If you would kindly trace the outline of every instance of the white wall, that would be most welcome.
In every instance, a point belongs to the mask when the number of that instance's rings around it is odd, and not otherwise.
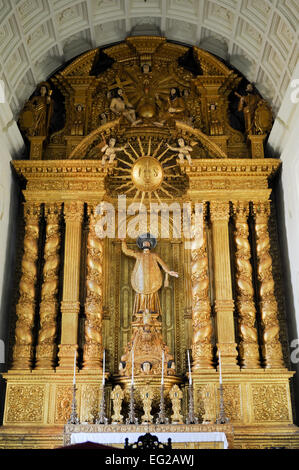
[[[2,102],[0,105],[0,339],[4,340],[6,346],[7,340],[7,330],[9,298],[11,290],[11,282],[14,272],[13,273],[16,247],[15,244],[15,225],[17,205],[18,203],[17,198],[18,190],[14,182],[10,162],[14,158],[22,158],[24,146],[23,140],[8,104]],[[3,364],[0,364],[0,370],[4,368]]]
[[[276,119],[270,135],[268,143],[282,161],[282,166],[281,183],[278,196],[280,206],[279,211],[281,241],[283,245],[285,264],[285,269],[289,268],[289,272],[284,271],[283,276],[287,281],[287,288],[291,297],[288,305],[293,311],[296,323],[296,337],[299,338],[299,227],[299,103],[292,102],[292,92],[294,97],[294,89],[290,85]],[[293,79],[299,79],[299,62],[294,73]],[[298,82],[296,96],[299,102],[299,84]]]
[[[271,132],[268,143],[269,149],[282,159],[282,169],[280,181],[276,190],[276,197],[278,217],[280,243],[282,254],[282,261],[283,267],[281,275],[284,285],[286,297],[286,308],[292,368],[296,373],[292,383],[297,414],[295,422],[299,426],[299,358],[298,349],[299,327],[299,103],[292,102],[292,92],[294,98],[294,88],[289,86]],[[299,62],[292,78],[294,80],[299,78]],[[299,102],[299,85],[296,95]],[[297,347],[291,347],[295,340]]]

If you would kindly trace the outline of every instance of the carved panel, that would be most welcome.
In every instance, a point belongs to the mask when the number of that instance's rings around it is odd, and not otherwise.
[[[241,404],[240,391],[240,385],[225,384],[223,387],[224,397],[224,404],[226,416],[229,418],[231,422],[237,422],[242,420]],[[220,407],[219,398],[219,391],[217,386],[216,397],[216,414],[218,415]]]
[[[72,386],[62,386],[57,386],[56,391],[55,417],[55,424],[66,424],[70,416],[71,412],[71,406],[72,402],[73,390]]]
[[[266,385],[252,385],[253,408],[254,418],[257,422],[272,421],[283,421],[290,420],[290,415],[288,405],[288,395],[286,386],[278,384],[268,384]]]
[[[99,386],[87,385],[82,386],[81,405],[81,421],[86,422],[93,423],[98,414],[99,410],[100,396],[100,390]]]
[[[12,385],[8,387],[7,407],[6,422],[11,423],[32,422],[41,423],[43,420],[44,403],[45,393],[45,386],[39,385]]]

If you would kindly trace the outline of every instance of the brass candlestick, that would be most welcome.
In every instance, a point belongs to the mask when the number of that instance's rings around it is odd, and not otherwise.
[[[76,384],[73,384],[73,395],[71,409],[72,410],[71,413],[70,417],[67,423],[68,424],[80,424],[79,415],[78,417],[77,411],[76,392],[77,391]]]

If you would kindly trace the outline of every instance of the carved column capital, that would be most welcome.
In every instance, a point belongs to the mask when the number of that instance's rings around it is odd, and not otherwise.
[[[230,214],[230,206],[228,201],[210,201],[210,212],[211,220],[213,223],[219,221],[226,221],[228,222]]]
[[[271,209],[270,208],[270,201],[266,200],[268,201],[259,201],[253,202],[252,206],[253,210],[253,214],[256,220],[260,219],[264,219],[266,220],[269,218]]]
[[[233,213],[235,220],[238,220],[247,221],[247,219],[249,215],[249,202],[245,201],[232,201]]]
[[[80,201],[69,201],[64,203],[64,213],[65,221],[68,222],[80,222],[81,224],[83,217],[83,213],[84,203]]]
[[[61,212],[61,203],[46,203],[44,209],[44,214],[46,219],[48,223],[56,223],[59,219]]]
[[[27,200],[24,204],[24,216],[26,224],[26,225],[30,224],[34,224],[38,223],[40,218],[41,212],[41,208],[40,203],[31,202]]]

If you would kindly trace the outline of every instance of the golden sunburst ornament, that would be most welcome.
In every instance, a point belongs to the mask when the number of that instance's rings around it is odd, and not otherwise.
[[[172,170],[177,167],[176,160],[176,154],[167,147],[166,142],[162,139],[152,150],[152,140],[150,136],[146,143],[142,143],[139,136],[135,148],[129,140],[125,145],[123,152],[128,157],[126,160],[122,157],[117,157],[119,164],[116,170],[119,174],[112,177],[122,181],[121,185],[117,185],[117,193],[121,192],[126,195],[129,194],[134,200],[141,199],[141,203],[148,201],[151,202],[152,198],[156,199],[161,202],[159,194],[162,196],[173,199],[171,192],[179,192],[177,185],[170,182],[172,178],[177,178],[180,174]]]

